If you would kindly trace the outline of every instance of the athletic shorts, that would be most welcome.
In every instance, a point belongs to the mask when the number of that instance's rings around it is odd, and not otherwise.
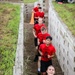
[[[38,46],[38,50],[40,46],[42,44],[44,43],[40,43],[40,45],[39,44]],[[39,52],[38,51],[38,56],[41,56]]]
[[[48,67],[48,66],[52,65],[52,60],[46,61],[42,61],[41,59],[41,72],[46,72],[46,71]]]
[[[39,52],[38,51],[38,56],[41,56]]]
[[[34,17],[34,25],[37,24],[38,24],[38,19],[35,19]]]
[[[38,46],[37,38],[34,38],[34,43],[35,47]]]

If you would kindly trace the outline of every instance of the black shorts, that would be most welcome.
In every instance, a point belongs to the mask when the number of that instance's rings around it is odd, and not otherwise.
[[[39,52],[38,51],[38,56],[41,56]]]
[[[34,17],[34,25],[37,24],[38,24],[38,19],[35,19]]]
[[[34,38],[34,45],[37,46],[38,46],[37,38]]]
[[[39,44],[38,46],[38,50],[40,46],[42,44],[44,43],[40,43],[40,45]],[[38,51],[38,56],[41,56],[39,52]]]
[[[46,72],[46,71],[48,67],[48,66],[52,65],[52,60],[46,61],[42,61],[41,59],[41,72]]]

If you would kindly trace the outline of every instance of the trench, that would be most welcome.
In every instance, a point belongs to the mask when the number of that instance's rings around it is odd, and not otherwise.
[[[35,49],[36,51],[34,44],[34,38],[32,32],[33,25],[30,25],[29,23],[31,15],[31,11],[33,7],[33,3],[28,3],[30,4],[25,4],[24,9],[24,47],[25,45],[24,54],[24,74],[22,75],[37,75],[37,62],[35,62],[33,61],[35,56]],[[64,75],[61,69],[56,56],[53,58],[53,66],[55,67],[56,73],[55,75]],[[48,25],[48,19],[46,16],[45,20],[45,24]]]

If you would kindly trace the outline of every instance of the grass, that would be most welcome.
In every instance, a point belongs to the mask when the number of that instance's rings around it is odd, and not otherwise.
[[[58,14],[61,18],[62,20],[67,26],[74,36],[75,36],[75,4],[70,4],[68,3],[64,4],[66,3],[62,4],[59,4],[55,2],[53,2],[54,7],[56,11],[57,13],[58,11]]]
[[[25,4],[26,3],[33,3],[37,1],[38,0],[23,0]]]
[[[1,3],[0,4],[0,75],[12,75],[13,73],[13,68],[15,57],[16,50],[17,44],[18,33],[20,18],[20,6],[19,5],[7,4],[3,3],[5,4]]]

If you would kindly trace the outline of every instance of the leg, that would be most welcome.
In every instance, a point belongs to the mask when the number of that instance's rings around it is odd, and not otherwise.
[[[41,62],[40,64],[41,60],[41,56],[38,56],[38,70],[40,73]]]
[[[49,60],[46,65],[46,71],[48,67],[48,66],[52,65],[52,60]]]
[[[46,75],[46,64],[47,62],[41,60],[41,75]]]
[[[36,49],[35,54],[34,62],[37,62],[38,58],[38,50],[37,52],[38,47],[37,42],[37,38],[34,38],[34,42],[35,46]]]

